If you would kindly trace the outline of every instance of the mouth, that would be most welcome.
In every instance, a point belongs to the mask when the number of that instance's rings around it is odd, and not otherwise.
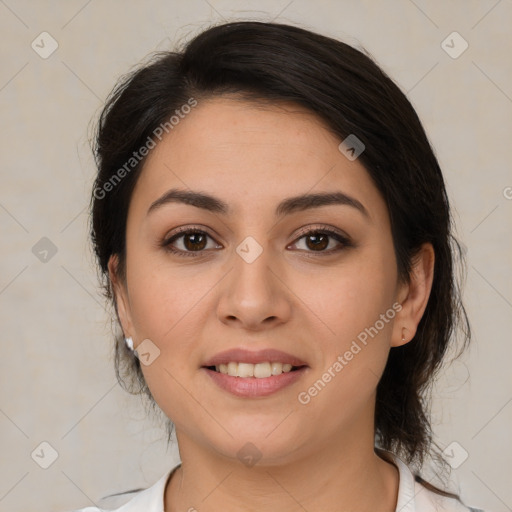
[[[251,351],[244,348],[235,348],[217,354],[204,362],[201,368],[219,388],[235,396],[249,398],[265,397],[293,384],[303,377],[310,368],[304,361],[293,355],[282,351],[270,348],[257,351]]]
[[[263,398],[278,392],[290,386],[302,378],[306,373],[309,367],[305,365],[295,366],[278,363],[271,364],[267,362],[253,364],[232,362],[227,364],[205,366],[201,368],[208,376],[217,387],[233,396],[244,398]]]
[[[293,365],[289,363],[273,362],[262,362],[254,364],[231,361],[232,362],[202,367],[214,372],[238,378],[244,378],[263,379],[278,376],[287,373],[294,372],[306,367],[306,365]]]

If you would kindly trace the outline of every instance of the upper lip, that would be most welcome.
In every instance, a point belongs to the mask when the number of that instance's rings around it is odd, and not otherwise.
[[[237,362],[257,364],[263,362],[278,362],[286,364],[287,363],[293,366],[304,366],[307,364],[297,357],[279,350],[269,348],[256,351],[251,351],[240,348],[228,350],[218,353],[204,363],[203,366],[216,366],[222,364],[226,364],[230,362]]]

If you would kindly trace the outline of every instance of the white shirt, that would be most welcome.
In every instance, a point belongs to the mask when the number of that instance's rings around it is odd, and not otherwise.
[[[468,508],[456,499],[441,496],[427,489],[415,480],[414,476],[406,464],[393,454],[386,452],[390,461],[396,466],[399,472],[399,486],[396,512],[484,512],[477,509]],[[161,477],[155,484],[133,496],[127,503],[116,509],[108,509],[112,512],[164,512],[164,495],[167,482],[172,474],[181,465],[179,464]],[[102,512],[107,509],[102,509],[95,507],[87,507],[73,512]]]

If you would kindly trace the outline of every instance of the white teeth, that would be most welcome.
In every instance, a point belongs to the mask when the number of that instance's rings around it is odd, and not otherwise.
[[[265,378],[283,373],[291,372],[292,365],[288,363],[270,362],[264,362],[255,364],[245,363],[230,362],[227,364],[222,364],[215,366],[216,371],[230,376],[246,378],[250,377],[259,378]]]
[[[246,363],[238,363],[238,376],[241,377],[247,378],[248,377],[253,377],[254,375],[254,369],[255,365]]]
[[[271,365],[271,369],[272,375],[278,375],[282,373],[283,369],[283,364],[278,362],[273,362]]]
[[[259,378],[266,378],[271,376],[272,374],[271,367],[270,363],[266,362],[262,363],[261,363],[254,365],[254,371],[253,373],[254,377]]]

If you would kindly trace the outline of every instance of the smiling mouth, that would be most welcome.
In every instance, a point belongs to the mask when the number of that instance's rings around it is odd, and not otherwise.
[[[280,375],[284,373],[288,373],[293,372],[305,367],[305,365],[299,366],[294,366],[290,364],[275,362],[263,362],[255,364],[247,363],[229,362],[229,363],[203,367],[208,370],[227,375],[231,377],[248,378],[261,379]]]
[[[260,362],[255,364],[232,362],[226,363],[220,363],[216,365],[208,365],[201,367],[212,381],[220,388],[237,397],[244,398],[263,398],[269,396],[294,384],[306,374],[309,368],[307,364],[294,366],[290,363],[268,362]]]

